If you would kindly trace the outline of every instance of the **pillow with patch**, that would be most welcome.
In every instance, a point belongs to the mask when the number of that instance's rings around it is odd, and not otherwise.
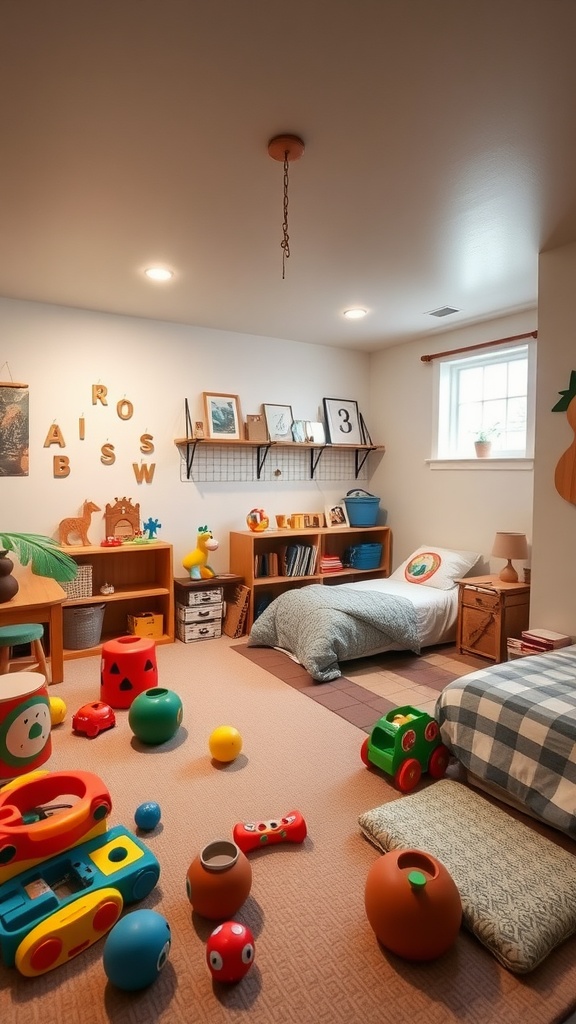
[[[390,579],[399,580],[443,590],[450,590],[456,585],[455,581],[467,574],[481,557],[478,553],[467,551],[452,550],[432,545],[421,545],[391,574]]]

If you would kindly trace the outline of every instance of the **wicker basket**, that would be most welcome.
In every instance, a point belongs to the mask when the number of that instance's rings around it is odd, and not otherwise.
[[[65,589],[69,599],[74,599],[92,596],[92,565],[79,565],[77,576],[71,581],[62,583],[63,588]]]
[[[98,645],[100,641],[104,614],[105,604],[91,604],[93,605],[63,608],[63,627],[64,647],[71,650],[78,650],[87,649]]]

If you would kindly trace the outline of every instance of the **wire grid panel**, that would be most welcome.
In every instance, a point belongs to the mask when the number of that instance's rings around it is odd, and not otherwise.
[[[242,482],[258,480],[258,448],[228,448],[223,445],[215,449],[199,445],[195,451],[190,478],[190,482]],[[307,481],[311,480],[311,449],[284,448],[272,446],[269,450],[261,470],[259,479],[266,482],[285,482]],[[326,448],[321,453],[314,471],[314,479],[323,482],[355,479],[355,448],[348,451]],[[180,477],[183,482],[188,481],[187,472],[186,452],[181,450]],[[357,480],[368,480],[368,457],[359,473]],[[319,455],[318,450],[314,450],[314,459]]]

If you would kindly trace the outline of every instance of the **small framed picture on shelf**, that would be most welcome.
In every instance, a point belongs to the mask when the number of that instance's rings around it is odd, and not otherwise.
[[[292,424],[292,439],[296,442],[304,443],[307,439],[306,432],[306,421],[302,420],[295,420]]]
[[[358,404],[355,400],[349,400],[329,398],[323,398],[323,403],[329,443],[340,444],[361,445],[365,442],[361,426]]]
[[[326,437],[324,425],[318,421],[306,421],[305,430],[306,438],[306,442],[322,445],[326,444]]]
[[[340,528],[350,526],[345,503],[337,503],[327,507],[325,512],[326,526],[329,528]]]
[[[293,419],[291,406],[287,405],[263,404],[269,439],[272,441],[282,441],[289,442],[293,441],[292,430]]]
[[[211,393],[203,392],[208,438],[219,439],[238,440],[242,438],[242,424],[239,399],[237,395]]]

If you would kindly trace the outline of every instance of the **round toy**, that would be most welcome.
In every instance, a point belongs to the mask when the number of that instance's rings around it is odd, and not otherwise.
[[[247,514],[246,521],[249,529],[255,532],[263,532],[269,527],[269,518],[267,513],[263,509],[255,508]]]
[[[166,742],[175,734],[181,723],[183,710],[181,698],[173,691],[162,688],[153,688],[147,690],[135,697],[130,707],[128,717],[129,725],[137,739],[146,744],[155,745]]]
[[[462,911],[460,896],[455,883],[444,865],[432,856],[420,850],[410,849],[388,852],[376,860],[368,873],[365,889],[365,907],[368,920],[380,943],[394,953],[408,960],[423,961],[435,959],[448,950],[456,940],[461,925]]]
[[[109,981],[117,987],[126,991],[134,991],[145,987],[153,983],[168,960],[171,942],[171,933],[169,924],[163,916],[151,909],[139,909],[131,912],[117,922],[110,931],[105,941],[103,956],[104,970]]]
[[[151,831],[158,825],[161,815],[161,810],[159,804],[153,801],[148,801],[138,806],[134,816],[137,827],[145,831]]]
[[[186,877],[186,889],[189,900],[194,910],[203,917],[215,920],[221,920],[231,917],[238,911],[249,895],[252,883],[252,868],[249,860],[234,842],[227,840],[215,840],[202,849],[189,866]]]
[[[209,748],[213,758],[218,761],[223,762],[231,762],[237,757],[242,748],[242,738],[238,730],[231,726],[224,725],[216,728],[211,734],[209,738]]]
[[[232,921],[227,921],[216,928],[208,938],[206,949],[206,960],[213,979],[219,982],[232,983],[239,981],[246,975],[254,960],[255,952],[253,935],[250,929],[240,923]]]
[[[62,723],[66,717],[67,707],[63,699],[59,697],[49,697],[50,715],[52,727]]]

